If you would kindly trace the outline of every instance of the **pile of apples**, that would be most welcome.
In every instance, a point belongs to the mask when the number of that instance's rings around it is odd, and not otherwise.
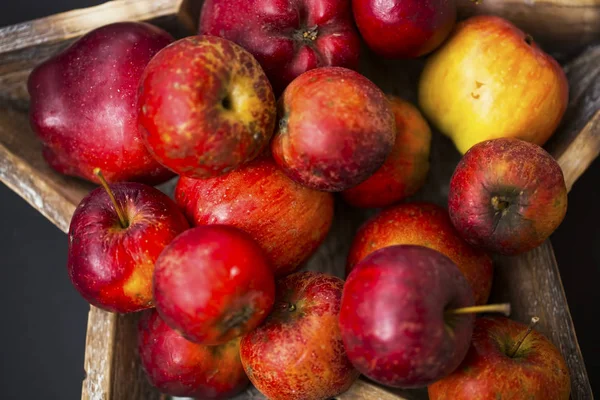
[[[151,383],[166,394],[204,399],[229,398],[244,389],[250,380],[269,399],[325,400],[346,391],[360,375],[391,387],[409,388],[428,387],[430,399],[569,399],[569,373],[560,352],[541,334],[505,317],[474,317],[478,312],[507,312],[507,305],[487,305],[494,273],[490,253],[516,255],[540,245],[560,225],[567,208],[567,192],[560,165],[541,147],[556,129],[566,109],[569,89],[562,68],[524,33],[501,17],[481,16],[456,23],[456,4],[450,0],[205,0],[197,35],[175,41],[167,32],[146,23],[129,22],[107,25],[89,33],[38,67],[29,75],[31,125],[43,143],[43,155],[50,166],[59,172],[101,184],[79,203],[69,227],[68,273],[75,287],[92,305],[118,314],[145,311],[139,323],[139,357]],[[353,207],[382,209],[358,230],[348,256],[347,279],[300,269],[326,238],[334,215],[334,191]],[[366,51],[387,58],[428,57],[419,82],[419,108],[385,92],[355,70]],[[429,167],[431,129],[421,113],[464,154],[450,182],[448,209],[431,204],[401,202],[416,193],[425,182]],[[153,187],[179,175],[173,200]]]

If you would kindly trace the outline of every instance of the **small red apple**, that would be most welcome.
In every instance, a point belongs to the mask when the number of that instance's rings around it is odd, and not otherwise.
[[[263,325],[245,335],[242,339],[240,347],[241,360],[247,374],[254,386],[271,400],[326,400],[346,391],[359,376],[346,356],[338,324],[338,317],[343,287],[343,282],[340,278],[317,272],[305,271],[290,275],[278,281],[276,299],[273,310]]]
[[[158,51],[172,42],[173,38],[163,30],[146,23],[126,22],[107,25],[91,31],[76,41],[66,49],[36,67],[28,77],[28,89],[31,99],[29,111],[31,126],[43,143],[43,156],[51,167],[59,172],[99,183],[93,172],[94,168],[101,167],[108,181],[136,181],[152,184],[162,183],[175,175],[155,161],[144,145],[137,121],[138,110],[136,103],[138,85],[144,69],[150,60]]]
[[[448,257],[456,264],[470,284],[473,291],[476,304],[486,304],[490,294],[493,277],[493,265],[491,257],[484,251],[473,247],[463,240],[455,229],[451,222],[447,211],[439,206],[427,203],[408,203],[386,208],[366,222],[358,231],[351,246],[347,263],[347,275],[353,269],[355,265],[369,254],[377,250],[391,245],[408,244],[425,246],[440,252]]]
[[[342,337],[349,359],[360,372],[371,379],[388,386],[410,388],[426,386],[447,375],[459,365],[468,350],[473,328],[474,318],[472,314],[452,314],[451,310],[472,306],[474,302],[471,288],[461,272],[450,259],[438,252],[421,246],[397,245],[378,250],[362,260],[350,274],[344,286],[339,321]]]
[[[69,227],[68,271],[71,281],[80,294],[90,303],[105,310],[122,313],[133,312],[152,307],[152,279],[156,261],[163,249],[180,233],[189,228],[189,224],[174,202],[167,196],[155,188],[139,183],[119,183],[109,186],[104,182],[105,188],[97,188],[87,195],[76,208]],[[100,180],[103,180],[101,173],[96,170]]]
[[[394,115],[388,100],[381,90],[365,77],[351,70],[339,67],[326,67],[311,70],[296,78],[286,89],[281,100],[279,129],[272,141],[271,147],[275,160],[292,179],[308,187],[325,191],[343,191],[364,181],[382,165],[391,151],[396,137]]]
[[[473,245],[506,255],[512,255],[528,251],[540,245],[553,233],[563,220],[567,209],[567,191],[562,171],[557,162],[542,148],[537,145],[517,139],[504,138],[481,142],[473,147],[467,152],[458,165],[451,180],[449,194],[449,211],[452,222],[463,238]]]
[[[378,208],[388,206],[415,194],[424,185],[429,169],[429,159],[431,139],[431,132],[427,123],[417,108],[408,102],[394,96],[388,96],[396,122],[396,138],[394,146],[383,165],[370,177],[362,183],[343,192],[343,199],[353,206],[369,208]]]
[[[570,377],[566,363],[559,351],[545,336],[535,331],[529,331],[526,325],[501,317],[477,318],[470,349],[461,365],[452,374],[429,386],[428,391],[430,400],[477,400],[488,399],[517,400],[568,400],[570,396]]]
[[[299,267],[301,263],[311,256],[327,235],[332,222],[334,209],[332,195],[307,188],[292,181],[278,168],[271,158],[261,157],[225,175],[203,180],[181,177],[175,189],[175,199],[188,218],[194,225],[222,224],[235,226],[247,232],[265,251],[275,274],[279,276],[289,274]]]
[[[192,397],[200,399],[227,399],[242,391],[250,383],[243,369],[239,354],[239,346],[240,338],[236,338],[224,344],[217,346],[208,346],[190,342],[166,324],[155,310],[143,313],[138,325],[138,349],[142,366],[150,383],[161,392],[171,396]]]
[[[198,33],[219,36],[237,43],[253,54],[262,66],[278,94],[297,76],[310,69],[326,66],[338,66],[354,69],[358,66],[360,47],[360,41],[354,25],[349,0],[277,0],[273,1],[253,0],[206,0],[203,5]]]
[[[455,0],[351,0],[355,19],[359,30],[366,43],[375,53],[388,58],[415,58],[426,54],[437,48],[446,38],[450,33],[456,21],[457,10]]]
[[[275,292],[273,274],[263,251],[246,233],[234,227],[219,225],[208,225],[190,229],[177,236],[163,251],[156,262],[154,277],[154,297],[157,310],[167,324],[177,330],[187,339],[201,344],[216,345],[225,343],[257,327],[269,313],[273,304]]]
[[[182,39],[160,51],[149,63],[142,76],[139,93],[139,120],[147,146],[158,161],[180,175],[198,178],[206,178],[227,172],[256,157],[268,144],[273,133],[276,114],[275,99],[270,85],[261,67],[251,54],[236,44],[222,38],[205,36],[194,36]]]

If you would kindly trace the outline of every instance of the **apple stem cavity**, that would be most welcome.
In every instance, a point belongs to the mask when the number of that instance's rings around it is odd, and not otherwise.
[[[455,315],[467,314],[482,313],[491,312],[504,314],[505,316],[509,316],[511,311],[510,303],[502,303],[498,304],[494,304],[474,306],[460,308],[448,310],[447,309],[446,314]]]
[[[119,221],[122,228],[127,228],[129,225],[127,219],[123,210],[116,200],[116,199],[106,180],[101,171],[100,168],[96,168],[92,171],[98,178],[101,184],[107,193],[113,205],[118,216]]]
[[[526,43],[530,46],[533,45],[534,41],[533,36],[527,33],[524,39]]]
[[[539,317],[533,317],[526,331],[523,335],[513,346],[509,352],[508,355],[510,358],[514,358],[520,347],[527,337],[530,334],[534,327],[539,321]]]

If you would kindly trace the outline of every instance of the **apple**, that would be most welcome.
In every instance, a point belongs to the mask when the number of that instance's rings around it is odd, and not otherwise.
[[[255,387],[271,400],[325,400],[345,392],[360,375],[347,358],[340,334],[338,318],[344,281],[336,277],[319,272],[305,271],[290,275],[278,281],[276,299],[273,310],[264,324],[242,338],[240,348],[241,360],[246,373]]]
[[[199,33],[218,36],[233,41],[246,49],[257,59],[264,69],[277,94],[282,93],[286,86],[297,76],[310,69],[326,66],[337,66],[355,69],[359,66],[360,41],[354,25],[349,0],[281,0],[273,1],[251,0],[206,0],[203,5],[199,25]]]
[[[223,344],[257,327],[267,316],[273,305],[275,293],[273,274],[263,251],[246,233],[234,227],[221,225],[210,225],[192,228],[178,235],[163,251],[156,262],[154,277],[154,297],[157,310],[167,324],[178,331],[187,339],[204,345],[216,345]]]
[[[150,24],[134,22],[124,22],[104,26],[91,31],[76,41],[69,47],[36,67],[29,76],[27,86],[31,100],[29,112],[31,127],[43,143],[43,155],[48,164],[58,172],[99,183],[92,170],[97,167],[102,168],[108,182],[135,181],[151,184],[159,184],[171,178],[174,174],[156,162],[143,144],[137,122],[137,87],[144,68],[154,55],[173,40],[168,33]]]
[[[227,399],[240,392],[248,385],[249,381],[243,369],[239,354],[239,337],[219,346],[206,346],[188,341],[176,331],[169,327],[160,317],[156,310],[143,313],[138,325],[138,349],[142,367],[150,383],[161,392],[170,396],[191,397],[202,399]]]
[[[286,89],[281,100],[279,127],[270,145],[275,160],[290,178],[310,188],[329,192],[342,191],[361,183],[382,166],[393,147],[395,139],[395,122],[389,101],[378,87],[359,73],[340,67],[325,67],[311,70],[299,76]]]
[[[568,82],[562,69],[556,61],[537,46],[533,39],[506,20],[496,16],[477,16],[459,23],[451,36],[442,47],[428,59],[421,76],[419,87],[419,104],[426,117],[443,133],[452,139],[460,152],[464,154],[470,147],[484,140],[505,137],[519,138],[542,146],[556,130],[566,109],[568,101]]]
[[[265,73],[252,55],[238,45],[222,38],[205,36],[192,36],[180,40],[160,51],[149,63],[142,76],[139,91],[139,121],[147,147],[159,162],[182,176],[205,178],[219,175],[234,169],[258,156],[268,144],[273,133],[276,115],[275,98]]]
[[[474,330],[472,344],[461,366],[448,376],[428,386],[429,400],[452,400],[456,399],[467,400],[491,399],[514,400],[528,399],[533,400],[568,400],[570,396],[570,382],[569,371],[565,361],[558,349],[543,334],[531,330],[524,324],[502,317],[486,317],[477,319]]]
[[[514,255],[528,251],[540,245],[555,231],[565,217],[567,206],[567,191],[561,167],[544,149],[534,144],[513,138],[504,138],[481,142],[471,148],[460,161],[451,179],[448,202],[451,221],[464,239],[472,245],[505,255]]]
[[[332,222],[334,209],[332,194],[310,189],[296,183],[288,178],[269,157],[261,157],[223,176],[203,180],[181,177],[178,182],[175,191],[175,199],[189,220],[195,225],[222,224],[235,226],[247,232],[264,249],[276,276],[286,275],[297,269],[304,261],[310,257],[326,237]]]
[[[362,183],[343,192],[342,196],[346,202],[354,206],[368,208],[378,208],[388,206],[414,194],[424,185],[429,169],[429,157],[431,141],[431,131],[418,109],[408,102],[394,96],[388,96],[396,122],[396,137],[394,147],[383,165],[370,177]]]
[[[434,50],[447,38],[455,24],[457,15],[455,0],[352,0],[352,6],[356,22],[361,35],[369,47],[378,55],[388,58],[415,58],[426,54]]]
[[[493,275],[493,266],[492,259],[485,251],[474,248],[463,240],[454,228],[446,210],[436,205],[427,203],[408,203],[387,208],[363,224],[358,230],[351,246],[347,262],[347,275],[353,269],[355,265],[369,254],[381,248],[393,245],[406,244],[421,245],[440,252],[448,257],[456,264],[470,284],[473,291],[476,304],[486,304],[491,290]]]
[[[104,186],[91,191],[78,205],[71,219],[68,235],[68,274],[75,288],[89,303],[104,310],[121,313],[133,312],[153,307],[152,282],[155,263],[163,249],[180,233],[189,228],[189,224],[174,202],[167,196],[155,188],[140,183],[122,182],[108,186],[101,172],[96,168],[95,173]]]
[[[473,314],[456,314],[451,311],[473,306],[474,300],[471,288],[462,273],[450,259],[438,252],[422,246],[406,245],[395,245],[378,250],[361,261],[350,274],[344,286],[339,317],[341,335],[350,361],[362,374],[375,381],[388,386],[407,388],[423,387],[449,374],[458,366],[466,354],[470,343],[474,320]]]

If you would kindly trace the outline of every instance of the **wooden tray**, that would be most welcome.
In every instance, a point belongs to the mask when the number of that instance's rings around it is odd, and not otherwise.
[[[90,30],[108,23],[129,20],[151,21],[180,37],[193,34],[201,2],[182,0],[117,0],[95,7],[72,11],[0,29],[0,179],[62,230],[67,232],[71,216],[80,199],[91,189],[92,185],[54,173],[41,158],[41,146],[29,126],[27,113],[28,99],[25,84],[28,75],[33,67]],[[495,259],[495,279],[492,300],[512,302],[514,319],[526,322],[534,315],[542,319],[537,328],[547,335],[564,355],[570,368],[572,383],[572,399],[589,400],[593,397],[550,241],[529,253],[515,257],[499,257]],[[165,398],[149,386],[139,366],[136,354],[136,317],[111,314],[91,307],[88,320],[85,361],[86,378],[83,382],[82,398],[97,400],[152,400]],[[565,66],[571,87],[570,105],[563,124],[547,147],[561,164],[569,189],[600,152],[600,46],[589,48]],[[337,199],[336,219],[326,242],[308,263],[307,268],[316,269],[342,276],[348,247],[355,230],[373,210],[365,212],[347,206]],[[401,62],[381,61],[364,50],[361,71],[386,91],[415,102],[415,88],[422,61]],[[432,147],[432,167],[426,186],[415,198],[445,205],[449,179],[460,156],[448,140],[435,132]],[[348,392],[337,397],[343,400],[372,399],[426,399],[425,391],[396,391],[381,388],[361,378]],[[236,399],[264,398],[252,387]],[[160,187],[168,193],[173,187],[171,182]]]

